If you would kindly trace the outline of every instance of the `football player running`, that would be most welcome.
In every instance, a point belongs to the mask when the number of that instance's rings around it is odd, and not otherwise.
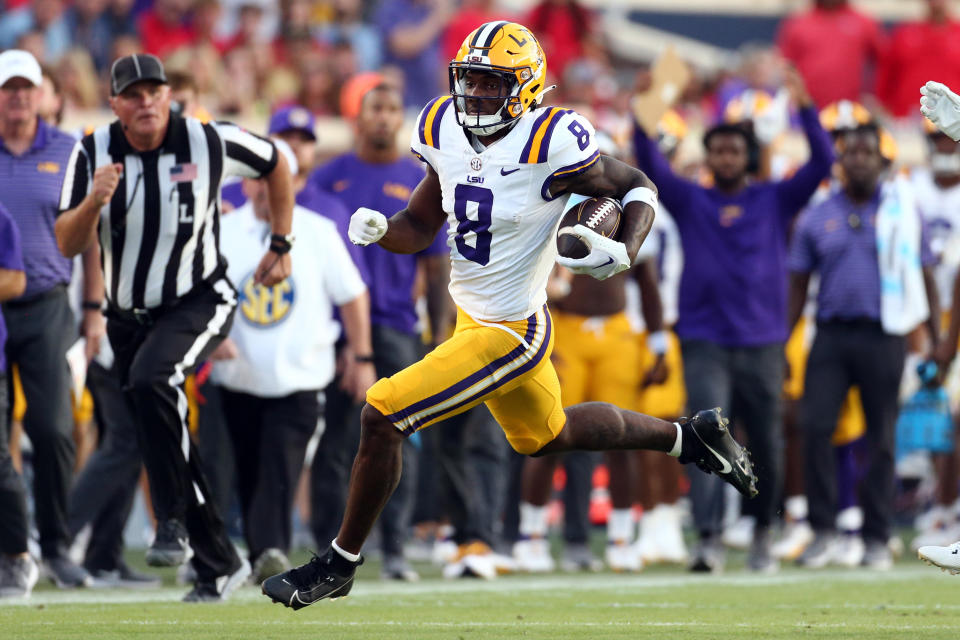
[[[572,110],[539,106],[545,91],[546,61],[534,34],[519,24],[503,21],[483,24],[467,37],[449,68],[451,95],[435,99],[423,108],[412,136],[412,151],[427,164],[426,173],[405,208],[388,219],[383,213],[361,207],[352,217],[348,235],[358,245],[375,243],[395,253],[414,253],[428,246],[447,219],[452,266],[449,290],[459,310],[454,335],[418,362],[369,388],[361,419],[363,433],[351,476],[346,512],[337,537],[325,553],[296,568],[267,579],[261,589],[273,600],[297,610],[324,598],[342,597],[351,590],[363,543],[400,478],[402,439],[418,430],[484,402],[503,429],[514,450],[536,456],[575,450],[649,449],[664,452],[718,474],[749,498],[756,494],[755,478],[746,450],[732,439],[718,410],[703,411],[680,423],[671,423],[604,403],[585,403],[562,409],[558,377],[549,359],[554,341],[544,286],[555,260],[573,270],[602,280],[629,268],[652,224],[658,202],[654,185],[641,171],[598,153],[592,125]],[[605,238],[580,225],[574,228],[592,251],[581,260],[557,257],[555,239],[567,194],[616,197],[625,205],[621,241]]]

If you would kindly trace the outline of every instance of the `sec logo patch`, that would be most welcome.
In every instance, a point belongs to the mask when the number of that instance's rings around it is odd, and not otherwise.
[[[288,278],[272,287],[267,287],[254,283],[254,274],[250,273],[242,282],[239,293],[239,307],[240,315],[244,321],[253,326],[261,328],[265,328],[278,324],[283,321],[289,316],[296,299],[294,279]]]

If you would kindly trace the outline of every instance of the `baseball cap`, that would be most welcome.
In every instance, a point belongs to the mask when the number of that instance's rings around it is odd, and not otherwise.
[[[275,134],[293,130],[299,130],[305,132],[312,140],[316,141],[315,128],[315,118],[313,114],[310,110],[297,105],[280,108],[271,115],[269,123],[268,134],[272,135]]]
[[[134,54],[117,59],[111,66],[111,94],[116,96],[132,84],[142,81],[151,81],[167,85],[167,79],[161,61],[155,56],[148,54]]]
[[[36,86],[40,86],[42,82],[42,72],[39,64],[33,55],[23,50],[12,49],[0,53],[0,87],[9,80],[16,77],[21,77],[26,79]]]

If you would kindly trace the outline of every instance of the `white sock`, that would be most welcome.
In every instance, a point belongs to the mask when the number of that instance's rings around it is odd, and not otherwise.
[[[796,495],[787,497],[784,502],[785,510],[788,517],[795,521],[807,520],[808,514],[808,503],[805,495]]]
[[[360,555],[351,553],[344,550],[340,547],[335,538],[331,544],[334,551],[335,551],[343,557],[348,560],[355,563],[360,559]]]
[[[632,509],[612,509],[608,517],[607,530],[607,537],[609,542],[618,542],[631,543],[634,538],[634,522]]]
[[[542,538],[546,536],[547,530],[547,506],[539,506],[524,502],[520,502],[520,516],[519,531],[520,535],[532,538]]]
[[[673,457],[678,457],[681,455],[682,443],[682,430],[679,423],[673,423],[676,427],[677,433],[675,442],[672,449],[667,454]]]

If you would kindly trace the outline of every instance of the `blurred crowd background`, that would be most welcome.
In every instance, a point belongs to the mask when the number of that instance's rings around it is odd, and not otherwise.
[[[140,50],[160,56],[169,71],[188,71],[196,83],[198,103],[209,113],[252,125],[265,122],[272,108],[295,103],[309,108],[320,120],[319,148],[337,150],[350,142],[341,120],[356,116],[357,96],[376,71],[403,85],[406,105],[411,115],[447,85],[446,62],[454,55],[463,38],[476,24],[495,19],[514,19],[537,33],[549,55],[549,74],[558,87],[550,100],[591,104],[605,122],[625,115],[629,98],[648,81],[645,71],[658,52],[672,42],[693,69],[693,78],[680,100],[679,110],[695,128],[718,119],[729,101],[746,87],[776,92],[788,61],[798,66],[820,108],[841,99],[861,101],[873,112],[898,122],[893,135],[905,138],[907,154],[917,157],[915,89],[929,73],[949,85],[960,77],[957,29],[947,0],[862,0],[843,27],[803,16],[813,3],[805,0],[728,1],[720,3],[629,0],[619,2],[451,0],[5,0],[0,21],[0,48],[18,47],[32,52],[46,67],[64,95],[66,123],[86,126],[106,118],[106,76],[110,60]],[[923,53],[943,43],[935,57]]]
[[[658,134],[662,152],[680,151],[671,161],[677,171],[695,179],[703,176],[701,132],[717,123],[754,120],[786,104],[779,99],[791,66],[800,73],[828,131],[839,118],[853,117],[854,126],[870,119],[884,126],[885,154],[898,171],[929,164],[932,131],[918,113],[919,87],[929,79],[960,88],[960,4],[946,0],[726,0],[719,2],[648,0],[589,1],[553,0],[0,0],[0,49],[19,48],[29,51],[43,64],[46,93],[41,115],[67,131],[80,132],[114,119],[107,105],[109,68],[112,60],[138,51],[162,58],[181,109],[195,117],[233,120],[258,133],[276,132],[270,114],[280,114],[276,131],[309,131],[295,152],[305,171],[353,147],[355,123],[364,94],[384,81],[401,88],[407,129],[428,100],[448,91],[447,66],[467,34],[483,22],[501,19],[520,21],[537,35],[547,55],[548,81],[557,85],[545,102],[572,106],[591,119],[603,140],[602,151],[631,160],[634,122],[633,98],[651,87],[653,64],[669,46],[691,74]],[[929,458],[901,465],[900,524],[914,525],[907,517],[926,511],[922,529],[936,531],[936,543],[946,544],[960,536],[955,471],[937,474]],[[808,155],[796,112],[768,135],[754,125],[765,152],[761,177],[788,176]],[[127,543],[141,546],[151,537],[147,504],[141,499],[128,526]],[[739,519],[735,500],[730,503],[727,544],[744,547],[751,543],[749,516]],[[602,524],[609,509],[602,472],[595,477],[593,522]],[[421,550],[450,534],[434,521],[417,532]],[[78,469],[96,442],[79,427]],[[913,371],[923,352],[921,336],[907,372],[909,392],[920,384]],[[293,546],[313,544],[306,524],[301,520],[293,529]],[[803,546],[777,552],[781,558],[796,558]],[[309,507],[301,496],[297,518],[306,520]],[[938,478],[952,479],[952,490],[939,491]],[[685,548],[671,557],[680,563],[688,559]],[[501,448],[494,463],[505,464],[506,448]],[[398,135],[398,148],[406,150],[408,137]],[[663,293],[669,309],[677,291]],[[681,477],[674,488],[683,493],[687,483]],[[288,123],[292,106],[301,117]],[[406,568],[389,577],[409,578]],[[207,402],[202,391],[190,397]],[[549,523],[560,520],[554,509]],[[457,555],[447,547],[446,560]],[[507,522],[496,531],[510,532]]]

